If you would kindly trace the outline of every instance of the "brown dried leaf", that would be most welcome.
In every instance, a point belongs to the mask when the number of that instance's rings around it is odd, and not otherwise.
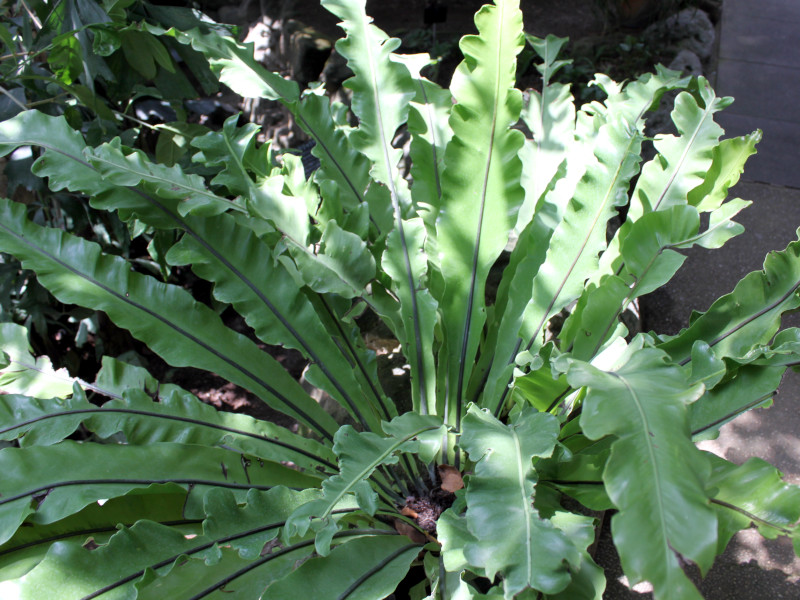
[[[403,507],[401,510],[401,514],[405,516],[415,519],[418,517],[418,513],[414,510],[408,507]]]
[[[367,332],[364,336],[365,345],[379,356],[384,355],[389,355],[400,352],[402,346],[398,340],[391,338],[382,338],[372,333]]]
[[[458,490],[463,488],[464,485],[461,473],[453,466],[443,464],[438,466],[438,471],[441,482],[441,489],[445,491],[453,493]]]
[[[394,519],[394,527],[399,534],[406,536],[416,543],[423,544],[427,542],[428,538],[421,532],[411,525],[399,519]]]

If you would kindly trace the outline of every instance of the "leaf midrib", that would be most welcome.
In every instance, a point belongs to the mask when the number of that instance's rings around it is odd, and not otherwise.
[[[683,167],[687,157],[709,116],[713,113],[714,102],[709,102],[698,124],[695,128],[678,161],[660,195],[658,200],[653,207],[651,211],[657,211],[660,205]]]
[[[648,419],[642,403],[633,387],[624,376],[616,372],[609,372],[612,376],[618,379],[626,389],[635,406],[640,420],[643,426],[641,430],[649,457],[655,490],[655,496],[659,528],[661,532],[660,540],[655,540],[663,542],[662,548],[664,560],[668,562],[671,551],[665,517],[665,507],[658,464],[656,460],[655,446],[651,439],[651,432]]]
[[[777,308],[792,296],[800,287],[800,279],[798,279],[786,293],[779,299],[746,318],[741,320],[738,324],[724,331],[709,343],[710,348],[714,346],[748,325]],[[681,366],[688,364],[692,359],[691,354],[677,363]]]
[[[157,184],[161,184],[172,187],[176,187],[194,194],[206,197],[216,202],[223,203],[231,209],[244,213],[246,210],[230,201],[215,194],[205,189],[193,187],[178,181],[167,179],[157,175],[149,171],[141,170],[132,166],[128,165],[124,167],[93,152],[92,153],[92,160],[117,170],[123,169],[137,176],[141,180],[151,181]]]
[[[420,396],[420,410],[423,415],[428,413],[426,375],[424,367],[421,326],[417,294],[402,217],[398,194],[393,175],[393,167],[389,150],[389,146],[384,129],[384,122],[380,99],[378,92],[378,78],[376,61],[370,43],[364,43],[370,72],[372,99],[376,116],[378,132],[386,171],[386,183],[389,187],[391,200],[395,215],[396,225],[401,244],[408,289],[412,306],[412,318],[414,331],[415,357],[417,375],[419,380],[417,386]],[[362,28],[368,41],[369,22],[363,7],[360,14]]]
[[[255,439],[264,442],[277,445],[298,453],[335,471],[337,466],[307,450],[294,446],[287,442],[268,436],[213,423],[199,419],[133,409],[113,408],[98,408],[91,409],[76,409],[46,414],[0,429],[0,436],[17,429],[43,421],[60,417],[84,414],[130,414],[158,419],[177,421],[210,428]],[[114,398],[121,398],[119,395]]]
[[[516,430],[512,429],[512,434],[515,446],[515,453],[517,465],[517,474],[520,491],[520,499],[525,519],[525,550],[527,581],[531,582],[533,578],[533,553],[531,537],[531,532],[532,506],[531,501],[525,490],[526,471],[519,437]]]
[[[501,81],[500,72],[503,51],[502,44],[498,44],[495,56],[495,66],[494,71],[495,77],[491,124],[489,132],[489,145],[485,165],[480,197],[480,204],[472,260],[466,313],[463,327],[458,374],[456,398],[457,408],[455,429],[460,430],[463,406],[463,390],[466,361],[476,290],[478,265],[489,176],[492,167],[494,155],[494,148],[497,137],[497,124]],[[497,39],[502,40],[505,21],[502,14],[497,19],[498,23],[496,29]],[[456,453],[456,467],[460,459],[460,454]],[[500,11],[502,6],[495,9]]]
[[[89,485],[140,485],[149,486],[155,484],[165,484],[172,483],[194,487],[199,485],[246,490],[252,489],[267,490],[282,484],[266,485],[247,483],[240,483],[193,478],[177,478],[105,478],[69,480],[57,482],[51,482],[45,485],[14,495],[0,498],[0,506],[43,492],[49,492],[58,488]],[[284,486],[297,491],[301,491],[306,488],[299,488]]]

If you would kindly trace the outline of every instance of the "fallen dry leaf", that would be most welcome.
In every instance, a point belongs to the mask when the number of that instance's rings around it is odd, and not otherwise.
[[[461,473],[453,466],[442,464],[437,467],[441,482],[441,486],[442,490],[453,493],[458,490],[463,488],[464,485]]]
[[[394,519],[394,527],[399,534],[407,536],[415,543],[423,544],[427,542],[428,538],[421,532],[411,525],[399,519]]]
[[[401,510],[401,514],[415,519],[418,517],[418,513],[412,509],[408,507],[403,507]]]

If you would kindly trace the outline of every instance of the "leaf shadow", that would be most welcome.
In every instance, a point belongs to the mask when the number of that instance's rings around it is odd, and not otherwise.
[[[756,531],[746,530],[734,537],[723,554],[719,556],[705,578],[701,579],[699,571],[694,565],[687,568],[687,573],[706,600],[751,600],[755,598],[766,598],[775,599],[800,597],[800,577],[791,543],[788,539],[764,540]],[[606,519],[606,524],[601,533],[595,561],[605,570],[607,582],[603,600],[653,600],[653,594],[645,589],[649,589],[648,583],[636,586],[636,591],[628,587],[608,526],[610,519]]]

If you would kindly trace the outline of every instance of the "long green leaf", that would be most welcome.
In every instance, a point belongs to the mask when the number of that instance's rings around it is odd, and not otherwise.
[[[408,341],[406,352],[410,357],[412,374],[420,394],[419,405],[427,407],[433,402],[428,391],[435,387],[432,363],[424,344],[435,316],[432,307],[432,300],[421,284],[425,272],[419,268],[424,258],[424,236],[418,235],[414,222],[404,222],[412,204],[407,182],[403,178],[398,167],[403,152],[393,147],[392,142],[397,130],[407,119],[410,101],[415,95],[412,79],[405,64],[391,59],[391,52],[399,46],[399,40],[391,38],[374,26],[365,12],[365,0],[323,0],[322,5],[344,21],[340,24],[348,35],[337,43],[337,49],[347,60],[355,75],[344,83],[353,93],[352,110],[359,120],[358,128],[349,135],[349,142],[372,162],[371,177],[388,188],[394,222],[394,238],[387,243],[388,247],[384,260],[391,263],[385,270],[392,269],[395,293],[408,298],[402,305],[404,329],[394,333]]]
[[[208,31],[203,23],[190,28],[170,29],[167,34],[203,53],[218,70],[222,82],[238,93],[246,97],[263,97],[281,101],[291,110],[300,126],[317,143],[312,152],[321,160],[322,181],[328,176],[333,179],[320,187],[326,203],[334,203],[333,212],[338,213],[341,207],[350,210],[365,200],[364,196],[369,177],[369,162],[349,144],[343,132],[335,127],[331,117],[327,99],[313,92],[301,97],[296,83],[269,72],[254,60],[252,47],[244,46],[231,39]]]
[[[595,159],[587,169],[566,209],[562,220],[553,233],[544,263],[533,276],[532,282],[522,277],[511,284],[512,298],[499,326],[497,350],[484,394],[483,405],[496,411],[505,399],[515,356],[522,349],[535,351],[544,343],[542,332],[550,318],[583,293],[585,282],[598,267],[597,255],[606,247],[606,223],[616,212],[616,207],[626,199],[625,191],[630,180],[638,171],[639,151],[644,136],[625,115],[608,115],[609,121],[600,127],[595,145]]]
[[[87,415],[98,408],[88,402],[83,394],[76,393],[67,398],[41,399],[18,395],[10,394],[0,396],[0,440],[18,440],[20,446],[47,445],[59,442],[75,432]],[[53,415],[59,415],[63,418],[53,419]]]
[[[82,155],[87,145],[79,132],[69,127],[64,117],[53,117],[32,109],[18,114],[13,118],[0,123],[0,156],[5,156],[19,147],[27,145],[40,147],[45,151],[34,163],[32,170],[38,176],[48,178],[50,190],[57,191],[63,189],[78,190],[91,196],[114,187],[100,178],[95,170]]]
[[[187,488],[214,486],[226,487],[234,490],[263,489],[282,484],[294,487],[315,487],[318,480],[278,464],[261,462],[235,451],[184,444],[162,443],[144,446],[108,445],[64,441],[52,446],[37,446],[23,449],[5,448],[0,451],[0,462],[4,475],[0,490],[0,540],[7,541],[24,520],[47,524],[63,518],[94,502],[123,495],[134,489],[147,487],[156,483],[176,483]]]
[[[197,175],[186,175],[179,166],[168,167],[149,161],[142,152],[123,152],[120,140],[116,139],[95,149],[84,150],[84,155],[105,180],[121,187],[136,186],[143,182],[147,182],[157,189],[162,198],[170,198],[180,201],[175,203],[175,208],[180,215],[194,214],[200,216],[212,216],[230,210],[245,211],[240,204],[220,197],[208,190],[203,179]],[[60,121],[54,121],[52,126],[63,127]],[[81,156],[69,155],[78,161]]]
[[[642,135],[629,120],[609,115],[610,121],[600,128],[595,154],[598,162],[588,168],[578,187],[561,224],[554,233],[544,266],[533,280],[533,296],[536,300],[530,303],[523,314],[520,334],[529,350],[540,345],[536,338],[549,318],[577,296],[583,288],[583,283],[597,266],[597,252],[605,247],[606,222],[614,215],[615,207],[626,200],[625,191],[630,180],[637,173]]]
[[[718,358],[745,356],[754,345],[767,343],[776,333],[780,325],[781,313],[800,307],[800,298],[797,293],[800,283],[800,242],[792,242],[782,252],[772,252],[766,257],[763,270],[750,273],[737,284],[733,291],[714,302],[706,312],[695,317],[689,326],[676,336],[667,339],[658,346],[677,363],[686,364],[691,360],[691,350],[696,340],[703,340],[707,342]]]
[[[224,445],[268,460],[279,461],[287,460],[312,471],[328,469],[335,470],[335,457],[330,449],[313,440],[296,435],[281,427],[244,415],[218,411],[176,386],[170,384],[160,385],[143,369],[103,356],[103,365],[94,385],[68,378],[73,384],[71,397],[44,400],[9,394],[0,397],[0,423],[0,440],[18,440],[21,446],[54,444],[72,434],[81,423],[102,437],[108,437],[119,432],[124,433],[129,443],[142,444],[167,441],[208,445]],[[87,401],[80,386],[113,399],[100,407]],[[15,325],[23,336],[24,329]]]
[[[307,94],[294,107],[293,111],[298,123],[316,142],[312,152],[320,161],[320,167],[313,177],[319,184],[324,203],[333,205],[329,214],[327,205],[323,209],[323,215],[339,215],[343,210],[352,211],[365,201],[365,193],[370,181],[369,171],[370,161],[349,143],[347,136],[342,129],[335,126],[329,99],[324,96],[312,92]]]
[[[190,265],[199,276],[215,283],[214,294],[218,300],[232,304],[263,341],[270,344],[281,344],[300,350],[322,374],[325,388],[362,426],[375,430],[379,428],[378,408],[365,400],[365,395],[347,357],[328,334],[314,307],[297,282],[280,262],[273,263],[270,259],[271,252],[268,246],[251,231],[239,225],[226,215],[220,215],[213,220],[193,220],[187,223],[189,230],[179,243],[170,249],[166,259],[172,264]],[[307,277],[315,277],[319,270],[309,263],[306,270]],[[326,235],[322,239],[329,240],[336,234]],[[339,230],[344,235],[350,235],[363,245],[360,239]]]
[[[471,365],[475,362],[481,331],[486,317],[484,290],[489,270],[508,242],[508,233],[514,225],[517,211],[525,198],[519,181],[523,167],[518,155],[525,136],[511,128],[519,119],[522,104],[521,93],[514,87],[516,58],[524,43],[519,1],[503,1],[496,6],[486,5],[477,13],[475,21],[479,34],[462,37],[460,47],[465,58],[454,74],[451,90],[456,102],[449,121],[454,135],[446,149],[441,208],[436,224],[438,253],[447,259],[440,264],[444,285],[439,304],[448,308],[443,315],[446,357],[449,421],[459,428]]]
[[[347,36],[337,42],[337,51],[346,58],[355,76],[345,81],[345,86],[353,90],[352,111],[359,120],[358,128],[349,135],[349,142],[369,158],[373,165],[371,172],[373,179],[389,187],[398,220],[400,206],[409,206],[408,187],[401,177],[398,166],[402,151],[392,147],[392,141],[399,126],[406,121],[409,101],[414,95],[411,78],[406,66],[390,58],[390,53],[399,46],[399,40],[391,38],[371,23],[372,19],[365,14],[365,0],[322,0],[321,5],[342,20],[341,25]]]
[[[166,598],[202,598],[210,596],[223,599],[226,594],[246,598],[257,598],[263,589],[264,584],[270,582],[272,578],[289,569],[293,563],[306,557],[307,553],[297,553],[293,555],[283,555],[272,560],[261,570],[254,568],[254,561],[244,559],[232,549],[224,546],[215,551],[217,555],[211,563],[202,556],[181,559],[171,572],[174,576],[157,577],[148,571],[142,580],[136,582],[137,600],[160,600]]]
[[[225,447],[247,453],[261,459],[278,462],[289,461],[311,473],[334,469],[334,456],[330,449],[311,439],[302,437],[274,424],[245,415],[218,411],[187,393],[175,391],[162,397],[157,403],[138,390],[131,390],[124,394],[124,399],[108,401],[93,416],[87,427],[104,437],[119,431],[123,433],[130,444],[145,445],[167,441]]]
[[[69,578],[71,585],[62,589],[59,598],[129,598],[134,584],[141,590],[139,597],[175,597],[176,584],[186,591],[192,586],[199,590],[222,580],[259,558],[264,545],[275,538],[287,515],[316,492],[293,492],[285,488],[277,487],[265,492],[254,490],[248,492],[245,504],[239,505],[234,495],[228,490],[212,489],[205,496],[203,509],[206,517],[199,535],[183,535],[184,530],[169,529],[147,521],[125,528],[94,550],[84,547],[77,541],[57,544],[39,567],[17,582],[7,584],[8,589],[18,590],[23,598],[36,597],[37,590],[52,589],[64,583],[61,573],[73,571],[83,576]],[[292,569],[296,556],[290,560],[276,561],[270,565],[276,572],[274,578]],[[268,571],[259,573],[263,588]],[[159,590],[166,595],[157,596]]]
[[[424,217],[429,227],[433,227],[439,210],[442,193],[442,173],[444,169],[445,149],[453,135],[448,122],[452,106],[452,96],[448,90],[444,89],[413,71],[414,80],[416,85],[416,95],[411,104],[408,120],[408,129],[411,136],[409,154],[412,164],[410,173],[413,183],[411,187],[412,198],[417,209]]]
[[[738,182],[748,158],[756,153],[755,147],[760,141],[763,135],[759,129],[751,134],[724,140],[712,150],[712,163],[701,184],[689,192],[687,199],[690,205],[695,206],[700,211],[707,211],[717,209],[728,195],[728,190]]]
[[[711,210],[724,200],[724,196],[719,197],[738,177],[740,170],[724,171],[718,180],[714,167],[715,149],[723,131],[713,120],[713,114],[728,106],[732,102],[732,98],[717,98],[705,78],[699,78],[695,97],[688,92],[681,92],[676,98],[671,117],[679,135],[658,135],[653,143],[658,155],[645,164],[631,197],[626,220],[614,236],[602,258],[594,280],[608,274],[618,274],[621,269],[620,244],[626,237],[633,223],[646,213],[687,204],[690,192],[702,187],[707,183],[710,187],[704,188],[709,195],[708,202],[704,204],[698,196],[692,197],[706,210]],[[674,80],[674,87],[680,87],[686,80]],[[663,74],[676,76],[680,74],[664,70]],[[749,155],[742,153],[739,157],[742,163]],[[728,151],[721,156],[730,157]]]
[[[690,406],[690,424],[694,441],[715,438],[721,426],[751,409],[769,406],[772,399],[781,381],[786,368],[782,366],[763,367],[747,365],[736,371],[735,376],[715,387]]]
[[[0,583],[0,592],[4,597],[31,600],[44,597],[60,598],[66,600],[78,600],[95,591],[109,581],[122,577],[133,569],[146,567],[160,558],[179,554],[196,544],[195,539],[188,539],[184,532],[149,521],[140,521],[128,529],[123,529],[115,534],[107,544],[91,551],[82,547],[78,541],[58,541],[53,544],[44,560],[22,578]],[[101,596],[118,600],[131,597],[130,590],[123,589]]]
[[[717,98],[706,80],[699,78],[698,100],[685,91],[677,96],[671,117],[680,135],[676,137],[669,135],[659,136],[654,143],[659,155],[643,167],[641,177],[632,195],[628,218],[633,222],[646,212],[665,209],[673,205],[685,203],[690,192],[703,182],[713,159],[713,151],[723,130],[713,121],[713,114],[732,103],[732,98]]]
[[[268,71],[254,59],[252,45],[239,44],[231,35],[222,35],[207,22],[195,20],[184,24],[181,28],[174,27],[163,33],[174,38],[179,42],[185,44],[202,53],[208,60],[219,80],[241,96],[293,102],[299,98],[299,88],[296,82],[285,79],[278,74]]]
[[[682,115],[676,111],[674,116],[688,142],[680,159],[674,146],[678,140],[656,144],[670,156],[663,158],[679,165],[669,175],[665,194],[674,196],[676,204],[670,202],[654,207],[660,212],[645,213],[637,219],[635,210],[615,236],[601,261],[600,275],[595,276],[595,281],[612,276],[607,272],[612,268],[617,276],[625,269],[634,282],[629,292],[618,293],[610,300],[605,292],[597,290],[598,298],[586,300],[588,305],[621,305],[618,311],[602,313],[589,320],[583,315],[573,315],[587,322],[582,327],[582,335],[576,331],[575,342],[583,346],[583,359],[596,352],[605,340],[617,317],[633,299],[665,284],[683,262],[683,258],[671,249],[686,248],[696,244],[708,248],[720,248],[727,240],[744,230],[730,219],[749,203],[736,199],[723,204],[729,188],[737,182],[748,157],[755,153],[755,145],[761,138],[760,132],[720,142],[711,150],[709,167],[709,145],[714,143],[721,130],[709,121],[711,113],[689,117],[691,102],[686,96]],[[672,224],[690,225],[682,216],[695,220],[694,215],[686,209],[693,206],[703,212],[712,211],[707,230],[680,241]],[[713,94],[707,86],[700,91],[712,113],[725,105],[726,101],[713,99]],[[705,177],[687,196],[688,206],[681,200],[681,192],[670,191],[674,187],[686,188]],[[658,162],[647,164],[648,175],[669,169]],[[694,122],[695,129],[689,134],[691,118],[700,120]],[[655,246],[662,249],[654,254]],[[575,352],[582,351],[576,345]],[[705,165],[707,172],[701,173]],[[658,217],[662,211],[668,213]]]
[[[470,399],[475,402],[482,392],[501,332],[500,325],[510,302],[512,312],[521,313],[526,302],[520,294],[512,295],[510,287],[525,288],[532,279],[545,259],[550,239],[565,210],[579,180],[585,172],[587,155],[592,153],[586,141],[577,137],[574,100],[569,91],[569,86],[552,82],[551,78],[565,62],[557,60],[557,55],[566,38],[550,36],[543,40],[526,34],[527,41],[544,61],[537,67],[543,78],[541,94],[528,89],[528,102],[524,104],[521,117],[533,134],[533,139],[527,139],[519,154],[523,166],[521,183],[525,191],[525,200],[520,208],[514,230],[517,234],[515,243],[496,293],[495,303],[488,317],[487,331],[478,366],[470,383]]]
[[[520,231],[525,228],[532,217],[543,195],[571,150],[575,139],[575,108],[569,85],[551,81],[559,69],[570,61],[556,59],[567,39],[549,35],[544,40],[526,34],[527,41],[543,61],[537,68],[542,77],[542,91],[529,90],[529,100],[521,115],[532,134],[532,140],[526,140],[525,149],[520,155],[523,162],[522,184],[526,192],[525,201],[519,212],[515,230]]]
[[[402,230],[396,229],[387,237],[387,248],[382,258],[382,268],[392,279],[392,290],[400,302],[399,310],[387,310],[384,303],[376,305],[382,317],[394,325],[393,330],[402,344],[404,353],[411,367],[411,375],[416,384],[412,388],[412,400],[414,408],[422,414],[441,414],[437,405],[434,356],[432,350],[434,343],[434,330],[437,320],[437,304],[430,292],[424,288],[425,280],[430,278],[426,256],[422,251],[407,255],[407,248],[423,248],[426,244],[426,228],[421,217],[403,221]],[[405,284],[407,274],[411,277],[413,287]]]
[[[120,524],[129,527],[137,521],[145,519],[176,527],[187,533],[201,533],[201,519],[186,519],[183,514],[186,498],[186,490],[175,484],[169,484],[134,490],[129,494],[108,500],[102,504],[92,503],[74,514],[51,524],[39,524],[35,527],[20,527],[14,536],[0,547],[0,581],[15,579],[24,575],[44,560],[51,544],[58,541],[72,540],[81,547],[90,539],[99,544],[106,543],[110,537],[118,532]]]
[[[609,435],[616,436],[603,476],[606,490],[619,511],[612,519],[612,531],[625,573],[631,582],[650,581],[658,599],[702,598],[681,568],[681,559],[693,561],[704,572],[709,568],[715,556],[717,542],[716,517],[710,507],[703,484],[710,472],[708,461],[690,441],[687,406],[702,394],[702,385],[688,385],[681,370],[666,363],[667,356],[663,353],[635,342],[618,362],[620,366],[605,372],[586,363],[564,357],[560,361],[571,385],[588,387],[580,422],[586,437],[597,440]]]
[[[11,440],[18,439],[22,446],[47,445],[59,442],[74,432],[81,423],[89,430],[104,438],[123,432],[128,443],[139,445],[162,442],[175,442],[224,447],[245,452],[258,458],[277,462],[290,461],[303,469],[313,472],[336,471],[335,457],[330,449],[318,442],[302,437],[274,424],[244,415],[217,411],[212,406],[202,403],[189,393],[164,386],[160,391],[160,401],[156,402],[144,391],[135,389],[125,390],[122,398],[111,400],[100,407],[88,402],[81,393],[66,399],[37,400],[22,396],[10,395],[0,396],[0,415],[4,416],[0,430],[0,439]]]
[[[193,300],[187,292],[131,271],[128,263],[122,259],[101,254],[99,246],[54,229],[40,228],[24,218],[24,206],[4,200],[0,202],[0,250],[12,253],[38,274],[41,282],[57,297],[65,302],[88,305],[104,311],[121,326],[128,329],[174,366],[191,366],[208,369],[242,385],[274,405],[276,409],[294,416],[325,436],[337,428],[333,419],[316,404],[275,360],[259,350],[253,342],[225,327],[214,312]]]
[[[213,594],[217,597],[223,597],[227,593],[233,593],[243,598],[259,598],[264,591],[264,587],[294,567],[298,562],[306,559],[313,548],[313,540],[306,540],[264,554],[255,560],[247,562],[224,547],[219,550],[219,561],[209,566],[203,558],[192,558],[180,562],[175,573],[180,576],[155,579],[150,577],[137,585],[139,592],[138,598],[142,600],[160,600],[164,598],[184,597],[187,593],[192,600],[208,597]],[[392,530],[362,530],[354,529],[336,533],[337,540],[352,537],[369,536],[398,535]]]
[[[359,384],[352,378],[349,364],[336,345],[324,333],[323,327],[295,280],[281,265],[263,260],[273,252],[253,231],[240,225],[231,216],[219,214],[218,204],[230,204],[218,198],[210,204],[205,196],[196,210],[186,206],[185,193],[189,184],[174,182],[140,152],[124,153],[117,142],[88,151],[92,163],[106,180],[122,186],[147,185],[147,194],[118,195],[115,190],[95,200],[94,204],[109,209],[114,208],[158,227],[178,227],[188,234],[166,256],[172,264],[191,264],[200,275],[216,283],[214,293],[221,301],[233,304],[255,330],[260,339],[271,344],[281,343],[300,350],[325,373],[328,385],[322,386],[343,404],[358,422],[377,428],[369,407],[359,400]],[[351,236],[357,244],[365,245],[355,235],[340,231],[329,234],[336,223],[329,223],[323,238],[327,243],[329,256],[323,255],[301,262],[305,278],[318,279],[329,272],[335,274],[335,282],[346,282],[348,287],[335,291],[359,295],[374,272],[374,262],[368,252],[362,249],[365,260],[357,260],[352,240],[340,240],[341,236]],[[203,148],[213,148],[214,144],[206,139]],[[347,262],[338,261],[338,254],[346,254]],[[202,216],[195,217],[185,213],[201,211]]]
[[[270,157],[267,143],[257,148],[254,141],[259,128],[252,123],[238,128],[236,114],[226,120],[221,131],[211,133],[192,139],[192,146],[201,150],[192,159],[219,170],[210,184],[223,186],[235,194],[241,194],[251,215],[267,220],[279,231],[297,244],[305,245],[309,234],[309,220],[305,203],[298,198],[285,195],[283,191],[285,184],[283,175],[270,175]]]
[[[313,546],[310,541],[291,552],[263,552],[267,544],[275,545],[275,539],[288,514],[319,491],[306,490],[299,493],[280,487],[264,492],[253,490],[248,492],[246,505],[238,504],[236,498],[225,490],[213,489],[204,498],[204,511],[208,516],[203,525],[204,539],[195,540],[195,546],[181,556],[174,555],[150,567],[147,572],[137,572],[131,574],[141,578],[136,585],[141,599],[154,599],[178,597],[199,597],[204,593],[209,594],[218,589],[247,598],[258,596],[269,583],[291,571],[299,560],[305,559]]]
[[[712,505],[719,517],[719,536],[718,553],[722,553],[735,532],[754,525],[765,538],[772,539],[784,535],[792,536],[796,553],[800,544],[797,540],[797,522],[800,517],[800,488],[782,480],[781,475],[775,467],[758,458],[751,458],[742,465],[736,465],[711,454],[712,471],[709,486],[713,490]]]
[[[573,343],[572,353],[577,359],[590,360],[608,339],[619,317],[632,301],[666,284],[685,261],[685,256],[675,250],[700,245],[709,248],[718,248],[731,238],[743,232],[744,228],[730,219],[751,203],[739,200],[731,200],[711,213],[709,225],[703,232],[699,232],[700,216],[693,206],[677,205],[662,211],[647,213],[633,223],[621,246],[621,255],[624,261],[624,270],[619,276],[609,275],[602,279],[597,288],[589,287],[562,330],[561,338],[564,345]],[[578,321],[581,325],[573,329]]]
[[[309,288],[318,293],[339,295],[345,298],[355,298],[365,294],[366,286],[376,277],[376,263],[366,244],[358,234],[343,229],[336,221],[331,220],[325,223],[319,243],[313,250],[296,244],[290,244],[289,250],[297,266],[298,274]]]

